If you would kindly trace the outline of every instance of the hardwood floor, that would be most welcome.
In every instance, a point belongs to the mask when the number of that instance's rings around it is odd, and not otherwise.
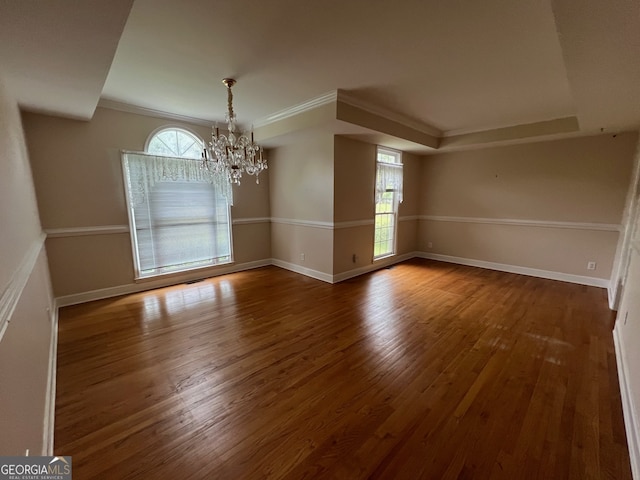
[[[271,266],[185,285],[60,309],[55,446],[56,455],[73,455],[74,479],[200,479],[322,478],[359,479],[631,479],[612,338],[613,313],[609,311],[603,289],[417,259],[333,286]]]

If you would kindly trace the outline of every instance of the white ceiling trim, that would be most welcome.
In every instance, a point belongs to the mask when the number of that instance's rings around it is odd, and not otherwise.
[[[576,117],[568,117],[547,121],[513,126],[504,128],[454,136],[447,136],[442,138],[440,143],[439,148],[456,147],[486,143],[492,143],[547,136],[561,134],[579,132],[579,124]]]
[[[266,126],[270,124],[278,122],[296,115],[307,112],[336,101],[338,97],[338,91],[331,91],[302,103],[292,106],[253,122],[254,129]]]
[[[260,128],[278,122],[296,115],[308,112],[322,106],[339,101],[361,109],[375,115],[379,116],[424,133],[437,137],[441,137],[443,132],[430,125],[409,118],[405,116],[370,103],[366,102],[351,95],[342,90],[338,89],[285,109],[253,122],[254,128]]]
[[[577,116],[568,116],[541,120],[524,124],[507,124],[499,126],[476,128],[461,129],[451,130],[443,132],[442,137],[444,138],[472,134],[478,134],[500,130],[504,130],[517,127],[528,126],[533,126],[539,124],[543,124],[557,121],[561,121],[572,118],[577,118]]]
[[[212,126],[215,122],[213,121],[176,114],[171,113],[147,108],[125,103],[107,99],[101,98],[98,103],[98,107],[110,109],[123,112],[165,119],[170,119],[183,122],[188,123],[206,126]]]
[[[342,90],[337,90],[338,96],[337,100],[355,107],[359,108],[368,112],[374,114],[424,133],[437,137],[443,136],[443,132],[440,130],[428,124],[410,118],[403,115],[364,101],[353,96]]]

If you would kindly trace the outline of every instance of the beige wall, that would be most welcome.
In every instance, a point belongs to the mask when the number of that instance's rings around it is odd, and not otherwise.
[[[334,181],[335,189],[335,205],[334,218],[335,222],[366,220],[372,220],[375,210],[374,196],[376,165],[376,145],[355,140],[342,136],[335,136],[335,177]],[[413,154],[402,152],[404,180],[404,198],[399,207],[399,217],[414,216],[419,213],[419,196],[421,181],[420,177],[422,158]]]
[[[127,232],[103,234],[94,227],[114,226],[128,228],[120,154],[121,150],[142,151],[150,134],[158,128],[173,125],[187,128],[206,140],[210,134],[210,127],[180,123],[170,120],[99,108],[90,122],[71,120],[25,112],[23,117],[43,226],[48,229],[86,228],[82,233],[48,238],[47,245],[55,295],[60,297],[124,287],[144,288],[145,283],[135,284],[130,240]],[[245,178],[240,187],[234,187],[234,204],[231,215],[235,219],[256,219],[261,222],[251,227],[245,224],[233,226],[234,256],[237,264],[268,259],[270,232],[264,219],[269,217],[268,171],[261,174],[261,183],[257,186],[253,178]],[[213,275],[218,269],[212,268],[190,273],[189,279]],[[167,277],[165,283],[172,283],[172,279]]]
[[[48,453],[48,443],[45,439],[48,435],[48,401],[52,325],[55,319],[49,275],[29,163],[18,108],[10,93],[5,91],[0,81],[0,316],[0,433],[0,455],[24,455],[27,448],[33,455]]]
[[[622,215],[637,135],[635,132],[615,135],[603,135],[439,154],[425,157],[425,167],[422,172],[424,190],[421,199],[421,214],[453,216],[567,221],[578,222],[619,223]]]
[[[269,184],[271,216],[275,218],[293,219],[303,221],[329,222],[333,220],[334,173],[333,158],[334,153],[333,142],[333,136],[323,133],[315,135],[303,135],[291,138],[291,142],[284,146],[272,149],[269,153]]]
[[[619,224],[629,174],[631,154],[637,135],[628,133],[615,136],[605,135],[438,154],[424,157],[404,153],[405,185],[398,229],[398,255],[419,251],[606,279],[610,274],[618,232],[598,230],[517,225],[518,221],[537,220],[551,222]],[[235,192],[234,219],[253,219],[253,223],[234,224],[234,253],[237,264],[271,259],[331,276],[374,267],[372,256],[375,162],[375,145],[307,129],[288,135],[287,143],[268,152],[269,167],[258,186],[249,177]],[[105,226],[127,227],[119,150],[142,150],[151,131],[176,122],[100,108],[91,122],[81,122],[27,113],[24,118],[43,224],[48,229],[87,227],[90,234],[50,237],[47,242],[56,296],[63,296],[133,285],[133,270],[128,233],[119,231],[99,235],[90,229]],[[206,139],[211,129],[197,125],[185,126]],[[492,225],[483,221],[488,218],[513,220],[516,225]],[[462,221],[437,221],[432,216],[462,217]],[[599,263],[596,272],[586,270],[587,260]],[[331,241],[318,241],[327,237],[327,228],[331,233]]]
[[[333,234],[331,228],[324,228],[278,223],[273,223],[271,227],[272,241],[272,258],[280,262],[286,262],[286,267],[317,278],[328,279],[332,273],[333,257]]]
[[[334,144],[335,154],[335,176],[334,217],[336,224],[334,235],[334,274],[343,274],[350,271],[374,266],[373,257],[373,244],[375,203],[376,145],[362,142],[342,136],[335,136]],[[417,245],[417,219],[420,184],[420,157],[403,152],[402,159],[404,166],[404,199],[399,208],[400,221],[397,232],[397,255],[415,252]],[[359,222],[354,225],[340,225],[341,222]]]
[[[608,281],[612,266],[618,236],[618,232],[508,225],[500,225],[479,223],[427,221],[422,220],[420,224],[420,250],[424,252],[494,263],[596,278]],[[586,269],[588,261],[595,261],[598,267],[594,272]],[[428,248],[428,242],[432,242],[432,248]]]
[[[370,222],[364,225],[356,225],[335,229],[333,233],[333,246],[334,250],[333,265],[333,273],[340,273],[370,265],[373,254],[373,220],[375,208],[374,199],[376,145],[365,143],[340,136],[334,136],[334,169],[335,173],[334,184],[335,191],[334,200],[334,221],[338,224],[342,222]]]
[[[279,262],[285,262],[289,268],[313,270],[312,274],[331,275],[333,267],[333,245],[331,231],[334,212],[334,153],[333,136],[322,133],[315,134],[303,134],[292,138],[290,144],[269,150],[269,177],[270,205],[272,221],[271,236],[272,258]]]
[[[418,156],[407,153],[403,153],[402,157],[404,166],[404,198],[403,202],[399,207],[399,214],[400,220],[398,226],[398,237],[397,250],[398,254],[408,254],[419,250],[419,244],[418,227],[419,225],[418,216],[420,212],[420,198],[423,187],[421,181],[421,175],[423,158]]]
[[[14,101],[0,84],[0,154],[1,158],[0,165],[0,224],[2,232],[0,238],[0,292],[3,292],[12,279],[14,272],[18,269],[27,249],[41,235],[41,229],[27,152],[24,141],[23,132],[17,107]]]
[[[373,251],[374,225],[372,220],[370,224],[336,229],[333,236],[334,254],[333,262],[334,268],[334,274],[338,274],[361,268],[364,268],[372,265]]]
[[[376,165],[376,145],[366,143],[340,136],[334,136],[334,170],[335,174],[334,183],[335,193],[334,197],[335,207],[333,217],[335,222],[359,221],[364,220],[373,220],[375,209],[375,200],[374,196]]]
[[[233,243],[234,259],[237,264],[246,264],[260,260],[266,260],[271,258],[271,226],[268,217],[262,217],[260,222],[235,225],[233,227]]]
[[[46,244],[55,295],[60,298],[71,295],[121,286],[133,283],[134,269],[131,251],[131,242],[128,232],[117,234],[71,236],[59,238],[48,238]]]
[[[615,135],[603,135],[438,154],[425,157],[422,172],[420,207],[421,222],[418,235],[421,250],[431,254],[439,254],[526,267],[609,280],[618,237],[616,226],[621,220],[637,136],[636,132]],[[555,227],[526,225],[533,220],[550,223],[559,222]],[[509,220],[511,225],[495,225],[485,219]],[[594,260],[598,263],[596,271],[587,271],[586,262]],[[575,223],[598,224],[595,230],[587,226],[582,228]],[[446,221],[430,218],[434,216],[448,217]]]
[[[399,207],[399,217],[414,216],[420,214],[420,200],[423,188],[421,173],[423,168],[424,158],[416,155],[404,152],[402,155],[404,180],[403,178],[404,194],[404,198]]]

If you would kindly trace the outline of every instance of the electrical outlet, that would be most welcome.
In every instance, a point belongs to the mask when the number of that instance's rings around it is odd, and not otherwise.
[[[432,242],[428,242],[428,245],[427,243],[428,248],[432,248],[433,247],[433,243]]]
[[[28,457],[29,455],[29,449],[26,449],[25,456]]]
[[[303,263],[305,260],[305,253],[301,253],[300,255],[300,259]]]
[[[353,263],[357,263],[358,258],[356,254],[354,253],[352,257],[352,259]]]
[[[587,270],[596,270],[597,263],[594,261],[589,261],[587,264]]]

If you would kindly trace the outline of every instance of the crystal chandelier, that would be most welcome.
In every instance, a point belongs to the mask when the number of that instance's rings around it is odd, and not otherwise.
[[[204,149],[203,154],[203,167],[215,174],[221,175],[227,179],[230,184],[240,184],[240,179],[244,173],[256,176],[256,183],[259,183],[258,175],[267,168],[267,162],[263,155],[263,149],[254,142],[252,129],[250,137],[245,133],[236,135],[236,116],[233,109],[233,99],[232,88],[237,81],[231,78],[223,78],[222,83],[227,87],[228,97],[228,109],[226,116],[228,135],[220,134],[216,123],[212,131],[212,139]]]

